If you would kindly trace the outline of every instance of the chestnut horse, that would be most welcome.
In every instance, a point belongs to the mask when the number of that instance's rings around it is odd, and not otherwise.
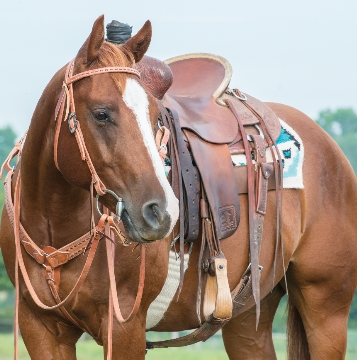
[[[93,30],[75,58],[73,73],[77,74],[101,68],[109,69],[108,73],[93,74],[73,83],[73,95],[68,104],[72,108],[76,106],[76,118],[81,129],[84,141],[78,145],[71,127],[58,116],[57,105],[67,107],[67,103],[62,99],[67,65],[57,72],[46,87],[35,110],[21,153],[21,158],[12,176],[12,196],[14,200],[16,179],[21,179],[20,221],[27,234],[40,249],[52,248],[59,249],[91,230],[91,218],[92,200],[89,192],[93,182],[96,191],[102,192],[101,202],[115,213],[117,200],[110,194],[106,194],[103,185],[124,200],[125,208],[121,216],[126,232],[132,241],[147,243],[164,238],[170,233],[178,218],[178,202],[165,175],[164,168],[157,150],[152,130],[157,121],[159,112],[154,97],[144,90],[133,67],[144,55],[151,41],[151,25],[149,20],[138,33],[128,41],[122,49],[104,40],[104,18],[100,16],[93,26]],[[106,343],[106,326],[108,319],[108,282],[105,240],[101,240],[89,273],[82,287],[66,308],[77,326],[67,319],[59,309],[50,311],[39,308],[32,298],[22,276],[20,277],[19,324],[23,339],[32,359],[76,359],[74,344],[85,330],[101,344]],[[130,355],[137,359],[145,354],[145,312],[162,284],[158,276],[168,251],[157,243],[147,248],[147,281],[141,303],[141,308],[122,334],[123,327],[118,326],[114,330],[115,339],[121,339],[114,347],[114,356],[128,342],[136,344]],[[140,251],[132,246],[118,248],[116,260],[120,270],[116,275],[124,315],[133,307],[138,285]],[[11,281],[15,284],[15,253],[14,230],[8,211],[4,208],[1,225],[0,243],[6,268]],[[25,252],[21,246],[26,271],[40,301],[49,307],[55,304],[44,277],[44,268]],[[86,261],[86,256],[78,256],[63,266],[59,296],[63,300],[74,286]]]
[[[281,297],[289,291],[289,359],[343,359],[346,351],[348,312],[357,283],[357,242],[355,238],[357,227],[354,216],[357,212],[357,181],[350,164],[330,137],[309,118],[295,109],[280,104],[269,104],[279,117],[297,131],[305,145],[305,157],[303,167],[304,189],[284,189],[282,208],[282,241],[275,254],[276,217],[274,191],[269,191],[267,212],[260,259],[263,270],[261,274],[261,314],[257,331],[254,301],[250,300],[222,329],[224,342],[229,359],[276,359],[272,338],[272,321]],[[160,174],[157,153],[151,150],[154,145],[152,132],[143,132],[138,113],[148,117],[153,128],[159,114],[155,101],[141,86],[134,74],[103,74],[83,79],[73,86],[77,113],[94,167],[106,186],[125,199],[125,208],[122,217],[128,237],[137,242],[150,242],[146,248],[146,279],[141,305],[135,317],[125,325],[114,321],[112,359],[144,359],[146,316],[150,304],[160,292],[166,278],[171,237],[157,242],[170,232],[177,217],[177,205],[167,183]],[[52,120],[66,70],[62,68],[54,77],[45,90],[36,108],[23,150],[21,160],[13,175],[14,181],[21,168],[21,223],[37,246],[62,247],[90,230],[91,198],[88,191],[91,186],[91,175],[81,158],[75,141],[66,128],[61,131],[58,144],[58,170],[53,159],[55,124]],[[36,306],[20,276],[20,329],[31,359],[76,359],[75,344],[85,330],[108,352],[108,294],[109,282],[104,242],[110,240],[101,240],[91,268],[79,292],[65,307],[78,326],[69,321],[59,310],[43,310]],[[130,67],[144,55],[152,35],[149,22],[122,47],[104,42],[103,18],[99,18],[94,24],[92,32],[76,57],[74,73],[106,66]],[[197,328],[199,324],[196,312],[197,268],[200,245],[195,243],[178,301],[172,301],[164,317],[153,330],[158,331],[177,331]],[[221,246],[228,262],[228,279],[231,290],[238,284],[249,263],[248,209],[246,195],[240,195],[241,217],[239,228],[234,235],[221,241]],[[124,313],[129,314],[135,300],[139,275],[138,251],[133,245],[126,247],[118,245],[115,257],[118,296]],[[5,210],[2,219],[0,243],[10,280],[15,281],[15,246],[12,225]],[[43,268],[23,251],[26,268],[39,297],[46,304],[55,304],[43,275]],[[86,256],[80,256],[63,266],[59,295],[64,299],[73,287],[86,261]],[[107,194],[100,200],[114,212],[115,206],[114,198]],[[278,254],[276,271],[274,276],[274,255]]]

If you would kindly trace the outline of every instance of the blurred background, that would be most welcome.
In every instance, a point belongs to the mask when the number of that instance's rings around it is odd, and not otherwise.
[[[231,63],[233,70],[231,85],[263,101],[281,102],[298,108],[320,124],[336,140],[357,172],[357,37],[356,24],[357,2],[352,0],[302,0],[298,1],[274,0],[268,2],[263,0],[243,1],[182,0],[173,2],[160,0],[102,1],[85,0],[69,1],[34,0],[30,2],[23,0],[4,1],[0,2],[0,44],[1,48],[0,65],[1,70],[0,85],[0,165],[12,148],[14,143],[27,129],[37,102],[44,88],[56,71],[73,58],[89,34],[94,21],[100,14],[105,14],[105,24],[115,19],[133,26],[133,34],[137,32],[147,19],[152,20],[153,36],[148,55],[164,60],[174,56],[195,52],[206,52],[221,55]],[[12,323],[14,298],[12,286],[9,282],[0,255],[0,359],[12,359]],[[221,340],[218,336],[206,343],[183,349],[165,350],[154,350],[147,355],[148,359],[196,359],[227,359]],[[274,337],[279,359],[285,359],[285,337],[284,300],[279,308],[274,325]],[[349,347],[347,359],[357,359],[357,300],[351,308],[349,324]],[[102,349],[85,337],[79,343],[78,359],[100,359]],[[150,339],[175,336],[179,334],[152,334]],[[3,187],[0,185],[0,207],[3,203]],[[22,346],[21,359],[29,359]]]

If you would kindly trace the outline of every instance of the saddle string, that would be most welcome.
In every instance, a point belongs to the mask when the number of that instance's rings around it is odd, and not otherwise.
[[[256,327],[258,326],[260,315],[260,286],[259,257],[259,251],[258,238],[256,237],[255,222],[256,219],[255,204],[256,203],[254,190],[252,186],[248,186],[248,202],[249,226],[250,248],[250,253],[251,271],[253,292],[253,296],[255,301],[256,307]],[[247,160],[247,165],[248,183],[253,184],[254,174],[254,169],[250,155],[251,151],[243,124],[239,115],[236,111],[230,100],[226,99],[225,101],[235,116],[237,120],[242,136],[242,138]]]
[[[214,269],[214,263],[216,258],[224,258],[224,255],[221,250],[220,243],[217,239],[212,219],[213,219],[211,208],[210,208],[204,187],[202,185],[201,189],[200,210],[202,235],[201,236],[201,243],[198,266],[198,285],[196,299],[196,313],[200,327],[202,325],[201,316],[202,285],[202,272],[205,272],[207,277],[205,293],[204,297],[205,301],[203,305],[203,311],[205,318],[210,310],[207,311],[206,308],[210,309],[212,301],[216,302],[217,300],[215,292],[208,291],[207,287],[211,287],[208,282],[212,283],[210,276],[217,276]],[[204,260],[206,252],[208,257]]]
[[[202,292],[202,274],[203,258],[206,247],[206,245],[205,238],[206,240],[205,232],[205,228],[203,225],[202,229],[202,233],[200,250],[198,264],[198,285],[196,299],[196,312],[199,325],[200,326],[202,325],[201,316],[201,312]]]
[[[263,133],[268,145],[272,155],[273,159],[273,163],[275,175],[276,201],[276,217],[277,215],[276,224],[276,239],[274,255],[273,278],[272,287],[274,287],[276,272],[277,255],[279,242],[280,241],[282,249],[282,258],[284,274],[285,285],[287,294],[288,294],[285,262],[283,250],[282,231],[281,226],[282,222],[282,218],[283,182],[283,166],[281,156],[278,150],[277,144],[269,129],[265,124],[260,114],[253,109],[246,101],[241,101],[258,119],[260,123]],[[235,92],[239,89],[235,89],[233,91]],[[275,147],[276,151],[273,151]]]

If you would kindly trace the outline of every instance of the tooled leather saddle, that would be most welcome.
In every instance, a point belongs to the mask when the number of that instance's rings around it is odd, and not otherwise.
[[[243,174],[243,182],[237,174],[239,170],[232,167],[231,155],[244,153],[242,133],[238,128],[238,123],[234,114],[224,101],[229,100],[238,114],[248,135],[258,135],[261,118],[275,141],[280,133],[280,124],[276,115],[267,105],[248,95],[239,96],[234,92],[227,89],[232,75],[232,68],[227,60],[217,55],[199,53],[185,55],[172,58],[163,63],[155,59],[146,56],[137,66],[143,80],[147,87],[155,97],[161,100],[165,107],[176,113],[180,129],[182,129],[185,142],[189,147],[198,170],[204,187],[215,225],[217,239],[223,239],[232,235],[238,227],[239,221],[239,199],[238,194],[247,192],[247,176]],[[190,210],[191,214],[186,214],[186,240],[191,241],[198,237],[198,211],[199,200],[195,189],[189,199],[186,194],[184,198],[190,205],[185,207]],[[189,171],[193,172],[191,180],[197,175],[192,167],[183,170],[183,175],[187,177]],[[184,184],[187,193],[192,181],[188,180],[188,184]],[[194,225],[189,225],[195,217]]]
[[[268,106],[256,99],[235,89],[231,90],[227,87],[231,79],[232,69],[228,61],[219,56],[208,54],[190,54],[169,59],[163,64],[150,62],[150,67],[145,65],[146,57],[139,65],[142,79],[150,91],[162,79],[166,79],[165,86],[161,86],[160,91],[151,91],[158,99],[163,125],[169,127],[173,135],[170,146],[170,157],[173,162],[172,185],[174,190],[180,197],[180,223],[180,254],[183,255],[183,243],[196,240],[201,229],[202,241],[200,259],[203,263],[207,278],[203,311],[206,322],[192,334],[184,338],[161,343],[149,347],[182,346],[206,339],[219,329],[253,296],[256,304],[257,324],[259,320],[260,306],[260,276],[259,255],[261,246],[264,218],[267,202],[267,191],[272,188],[281,190],[281,159],[274,149],[281,130],[279,119]],[[250,257],[250,264],[237,287],[230,293],[227,277],[226,261],[220,247],[220,240],[233,235],[239,224],[239,196],[242,192],[248,194]],[[233,167],[231,155],[245,154],[247,166]],[[267,163],[266,152],[269,147],[273,158],[273,163]],[[277,205],[279,202],[279,192],[277,191]]]

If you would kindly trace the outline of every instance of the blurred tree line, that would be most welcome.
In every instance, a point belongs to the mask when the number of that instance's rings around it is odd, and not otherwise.
[[[1,166],[11,150],[13,149],[16,137],[16,134],[10,126],[5,127],[0,129],[0,166]],[[3,259],[0,253],[0,291],[12,289],[13,287],[7,276],[6,271],[4,267]],[[4,186],[0,182],[0,211],[2,211],[4,200]],[[3,174],[2,182],[3,182],[6,175],[7,174]]]
[[[352,108],[341,108],[334,111],[328,109],[320,112],[316,121],[336,142],[349,160],[356,174],[357,174],[357,115]]]
[[[357,115],[352,108],[341,108],[334,111],[328,109],[320,112],[316,121],[337,143],[341,148],[349,160],[357,175]],[[9,125],[0,129],[0,165],[1,165],[13,147],[17,135]],[[4,266],[2,256],[0,256],[0,292],[6,290],[13,289],[12,285],[8,279]],[[282,304],[279,308],[277,314],[277,318],[274,322],[274,330],[282,332],[285,325],[281,319],[284,313],[286,301],[283,299]],[[352,305],[350,314],[349,327],[353,328],[357,328],[357,291],[355,299]],[[3,206],[4,196],[4,187],[0,183],[0,210]]]

